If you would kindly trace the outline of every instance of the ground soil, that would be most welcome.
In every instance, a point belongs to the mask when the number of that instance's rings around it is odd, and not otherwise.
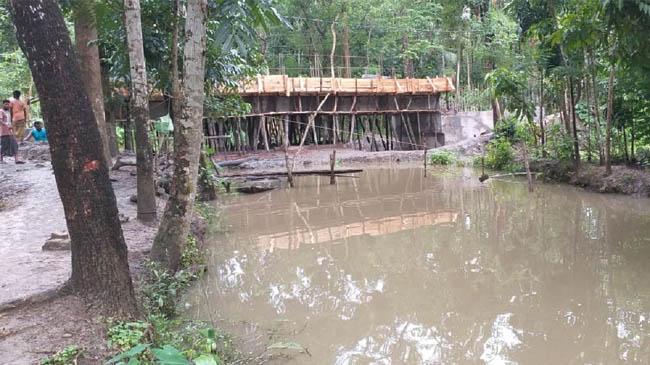
[[[67,295],[62,296],[57,290],[70,276],[70,255],[69,251],[57,252],[46,252],[41,250],[42,245],[52,232],[65,230],[65,221],[50,164],[30,162],[24,165],[15,165],[11,160],[6,164],[0,165],[0,189],[3,193],[3,207],[0,211],[0,253],[3,257],[3,264],[0,268],[0,355],[0,364],[33,364],[45,357],[69,345],[78,345],[84,349],[84,358],[79,363],[100,363],[110,352],[106,345],[104,334],[105,325],[84,302],[75,296]],[[131,219],[122,226],[129,251],[129,261],[134,277],[138,277],[156,231],[156,225],[145,225],[135,220],[136,205],[128,200],[135,191],[136,181],[132,173],[135,168],[129,166],[117,171],[111,171],[111,176],[120,212]],[[163,202],[159,200],[159,211],[163,210]]]

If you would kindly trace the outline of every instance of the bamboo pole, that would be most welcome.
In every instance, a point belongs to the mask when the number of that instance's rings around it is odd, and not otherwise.
[[[335,172],[336,154],[336,150],[333,150],[332,154],[330,156],[330,184],[333,185],[335,184]]]

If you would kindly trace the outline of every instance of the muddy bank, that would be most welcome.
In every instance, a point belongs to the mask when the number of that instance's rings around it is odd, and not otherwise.
[[[361,151],[344,146],[322,146],[318,147],[308,146],[302,149],[295,162],[295,170],[304,170],[328,167],[331,152],[336,149],[337,166],[353,166],[385,164],[396,165],[402,163],[423,161],[423,150],[401,151],[379,151],[375,152]],[[216,156],[214,160],[217,164],[225,162],[225,165],[229,165],[228,161],[235,160],[246,160],[234,166],[228,166],[227,170],[246,170],[275,171],[286,170],[285,155],[283,151],[268,151],[240,155],[234,154]],[[438,150],[444,150],[452,152],[460,158],[470,158],[482,154],[488,141],[492,138],[492,134],[487,134],[438,148]],[[289,148],[289,156],[292,164],[297,151],[297,146]],[[436,149],[429,149],[429,153]]]
[[[542,174],[543,178],[548,181],[561,182],[579,186],[591,191],[602,193],[615,193],[645,197],[650,197],[650,171],[623,166],[612,166],[612,175],[606,176],[604,166],[591,165],[584,163],[576,174],[571,163],[565,163],[554,161],[538,161],[531,164],[531,170]]]

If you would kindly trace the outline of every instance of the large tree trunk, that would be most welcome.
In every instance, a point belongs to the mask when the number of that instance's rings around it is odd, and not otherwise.
[[[148,135],[149,131],[149,118],[148,89],[140,14],[140,0],[124,0],[125,12],[125,22],[130,66],[131,84],[131,113],[135,125],[137,172],[137,218],[146,222],[150,222],[156,219],[156,208],[153,157]]]
[[[613,62],[610,67],[610,71],[608,83],[608,97],[606,127],[606,131],[605,152],[604,150],[605,157],[605,161],[606,175],[610,175],[612,173],[611,162],[611,131],[612,127],[613,107],[614,82],[615,78],[615,66]]]
[[[91,102],[83,86],[80,70],[63,16],[56,0],[12,0],[10,4],[19,44],[26,56],[40,97],[43,116],[47,122],[53,168],[60,197],[64,207],[67,226],[72,242],[72,274],[67,286],[74,292],[86,298],[94,300],[112,315],[133,316],[136,312],[136,304],[127,259],[127,250],[118,216],[116,201],[101,146],[101,139]]]
[[[166,207],[151,253],[154,259],[163,263],[171,272],[179,270],[182,248],[188,236],[190,224],[197,187],[197,179],[201,146],[204,93],[207,0],[189,0],[187,6],[185,47],[184,48],[184,63],[183,102],[181,116],[178,126],[175,130],[175,168],[171,194]]]
[[[108,133],[105,117],[103,94],[99,52],[97,44],[98,35],[94,13],[94,9],[85,9],[86,7],[77,6],[75,9],[74,20],[76,49],[81,71],[80,75],[84,83],[85,89],[91,102],[100,134],[104,156],[109,166],[112,165],[112,161],[109,144]]]

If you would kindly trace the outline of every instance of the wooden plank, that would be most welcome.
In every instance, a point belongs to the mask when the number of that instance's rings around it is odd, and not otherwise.
[[[432,89],[434,93],[437,92],[437,89],[430,77],[427,76],[426,78]]]
[[[283,176],[287,176],[288,173],[285,171],[280,171],[276,172],[261,172],[255,173],[255,172],[239,174],[220,175],[220,177],[226,178],[241,177],[253,177],[258,176],[262,177]],[[292,175],[330,175],[332,171],[328,169],[326,170],[310,170],[292,171]],[[361,169],[337,169],[333,171],[334,174],[341,174],[360,173],[364,171]]]

